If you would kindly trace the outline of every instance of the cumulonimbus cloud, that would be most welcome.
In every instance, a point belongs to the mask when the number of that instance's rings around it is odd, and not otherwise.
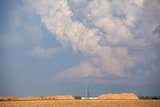
[[[155,50],[156,46],[155,45],[160,43],[160,33],[155,29],[159,29],[160,23],[160,18],[158,17],[160,10],[160,5],[157,0],[99,0],[42,0],[40,1],[38,0],[31,3],[33,8],[36,12],[41,18],[43,25],[64,45],[70,44],[75,52],[81,52],[88,55],[89,59],[67,70],[60,72],[56,77],[63,78],[71,77],[73,76],[82,79],[82,78],[91,77],[105,78],[109,75],[110,76],[122,78],[131,76],[133,72],[137,72],[139,69],[145,73],[145,69],[139,65],[151,66],[149,65],[159,66],[156,61],[160,52]]]

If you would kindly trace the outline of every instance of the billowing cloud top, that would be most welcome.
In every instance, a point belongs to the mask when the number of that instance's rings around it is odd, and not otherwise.
[[[159,0],[38,0],[31,3],[32,6],[35,11],[41,18],[43,24],[53,35],[60,42],[64,45],[71,45],[74,51],[82,53],[88,57],[84,62],[84,60],[79,64],[69,69],[63,71],[58,74],[55,78],[63,78],[67,79],[71,78],[78,79],[94,79],[105,81],[110,81],[116,78],[127,78],[131,77],[136,73],[142,75],[152,74],[152,72],[159,72],[159,66],[160,62],[158,61],[160,52],[159,48],[160,40],[160,17],[158,16],[160,13],[160,4]]]

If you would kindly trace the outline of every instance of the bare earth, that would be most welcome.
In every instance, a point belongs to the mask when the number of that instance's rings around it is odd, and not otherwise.
[[[0,103],[0,107],[160,107],[160,100],[39,100],[35,101],[1,101]]]
[[[37,97],[33,96],[22,98],[15,96],[0,96],[0,101],[28,101],[43,100],[71,100],[76,99],[71,95],[64,95],[62,96],[53,96]],[[98,96],[97,99],[102,100],[138,100],[139,98],[133,93],[128,93],[114,94],[111,93],[107,94],[103,94]]]
[[[138,100],[139,98],[133,93],[128,93],[114,94],[110,93],[108,94],[104,94],[100,95],[97,99],[100,99],[105,100],[103,99],[110,100]]]

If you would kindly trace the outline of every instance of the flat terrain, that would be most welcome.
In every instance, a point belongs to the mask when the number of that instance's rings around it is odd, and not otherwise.
[[[160,107],[160,100],[41,100],[37,101],[1,101],[0,103],[0,107]]]

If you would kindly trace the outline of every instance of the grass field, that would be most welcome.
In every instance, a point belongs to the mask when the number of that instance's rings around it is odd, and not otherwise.
[[[160,100],[46,100],[42,101],[41,100],[37,101],[1,101],[0,103],[0,107],[160,107]]]

